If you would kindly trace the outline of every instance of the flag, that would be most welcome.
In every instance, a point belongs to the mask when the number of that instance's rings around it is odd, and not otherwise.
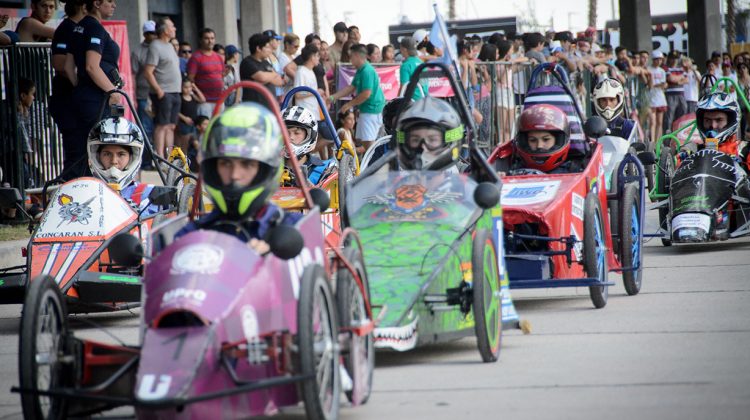
[[[458,69],[457,62],[458,55],[456,49],[456,40],[455,36],[449,38],[447,27],[439,11],[437,3],[433,3],[433,7],[435,11],[435,19],[432,26],[430,34],[430,41],[436,48],[440,48],[443,52],[443,56],[435,61],[442,62],[449,66],[455,66],[454,69]]]

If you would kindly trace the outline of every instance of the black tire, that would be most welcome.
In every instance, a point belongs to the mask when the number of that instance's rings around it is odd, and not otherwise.
[[[353,157],[345,151],[342,158],[339,162],[338,175],[338,194],[339,210],[343,209],[345,203],[346,191],[346,186],[353,181],[356,175],[356,163]]]
[[[610,218],[610,228],[612,233],[619,232],[619,218],[618,216],[619,202],[616,198],[607,200],[609,214]],[[612,171],[610,188],[608,192],[611,193],[617,192],[618,174],[618,168],[616,168]],[[619,241],[613,241],[613,252],[619,254]]]
[[[334,298],[323,268],[317,265],[311,265],[306,268],[301,280],[297,319],[297,339],[301,374],[314,376],[315,380],[305,380],[301,386],[301,394],[308,419],[323,420],[334,419],[338,417],[340,393],[340,365],[338,343],[338,325]],[[314,330],[318,327],[319,331]]]
[[[621,203],[622,204],[619,214],[622,219],[621,228],[619,232],[620,252],[620,260],[623,267],[631,267],[642,262],[641,251],[642,253],[642,242],[639,240],[641,228],[641,199],[637,183],[630,183],[625,186]],[[641,289],[643,269],[642,264],[637,271],[626,271],[622,272],[622,276],[625,289],[628,295],[637,295]]]
[[[472,255],[472,308],[475,321],[475,332],[477,339],[478,349],[484,363],[498,361],[502,342],[502,316],[500,290],[500,282],[497,265],[497,256],[488,230],[482,229],[477,231],[473,240]]]
[[[178,214],[189,213],[192,209],[194,195],[196,184],[192,183],[185,183],[182,187],[179,193],[178,204],[177,210]],[[202,201],[199,206],[199,210],[202,210]]]
[[[68,385],[73,373],[64,363],[72,362],[72,358],[65,357],[64,345],[68,330],[67,312],[62,294],[53,278],[43,274],[32,281],[25,299],[21,320],[21,330],[19,340],[19,370],[20,388],[27,389],[46,390]],[[21,393],[21,401],[24,419],[61,419],[66,417],[67,399]],[[41,352],[39,346],[49,347]],[[48,363],[44,363],[45,358]]]
[[[354,248],[346,248],[343,255],[352,265],[363,283],[365,293],[364,296],[349,270],[343,267],[338,270],[336,282],[336,296],[339,318],[341,327],[346,328],[358,327],[370,321],[367,317],[366,304],[370,297],[369,284],[360,249]],[[346,370],[353,382],[353,389],[346,392],[347,399],[355,406],[366,403],[370,396],[372,388],[372,382],[375,360],[374,338],[372,332],[364,336],[352,335],[347,352],[343,353],[342,357]]]
[[[670,190],[670,185],[672,176],[675,170],[674,163],[674,155],[669,142],[663,142],[658,163],[658,177],[657,194],[669,194]],[[666,233],[667,237],[662,237],[661,241],[664,246],[672,246],[671,235],[671,231],[669,227],[669,207],[661,206],[658,210],[660,228]],[[662,200],[663,198],[658,199]]]
[[[599,201],[598,197],[595,193],[591,192],[587,194],[584,205],[584,227],[583,250],[584,270],[587,277],[599,279],[600,282],[606,282],[608,272],[606,258],[607,258],[601,207]],[[592,302],[597,309],[605,307],[608,299],[608,286],[590,286],[589,291]]]

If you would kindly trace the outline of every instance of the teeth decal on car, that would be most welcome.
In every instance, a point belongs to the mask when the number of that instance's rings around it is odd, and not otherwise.
[[[373,331],[375,340],[374,345],[377,348],[389,348],[398,351],[407,351],[412,349],[416,346],[418,337],[417,326],[419,318],[418,316],[412,322],[404,326],[399,327],[377,328]]]

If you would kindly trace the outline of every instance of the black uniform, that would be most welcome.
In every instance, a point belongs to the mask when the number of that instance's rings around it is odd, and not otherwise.
[[[120,48],[98,20],[90,16],[86,16],[79,23],[75,31],[72,51],[76,64],[78,76],[78,84],[74,90],[77,117],[77,124],[74,149],[76,153],[86,154],[86,144],[89,131],[99,120],[101,107],[106,97],[106,92],[97,86],[86,71],[86,52],[94,51],[101,55],[100,68],[114,84],[119,78],[118,62],[120,53]],[[104,116],[108,116],[110,107],[106,106]]]
[[[75,164],[76,159],[81,157],[80,152],[76,152],[75,146],[76,125],[77,119],[73,97],[74,87],[67,77],[56,73],[52,81],[52,95],[50,99],[50,113],[62,136],[64,157],[63,172]],[[71,52],[74,32],[78,24],[67,17],[60,24],[55,31],[52,43],[52,56],[59,55],[64,56]],[[85,154],[85,147],[82,152]]]

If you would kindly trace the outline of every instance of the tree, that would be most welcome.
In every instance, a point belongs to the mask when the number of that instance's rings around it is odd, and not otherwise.
[[[318,10],[318,4],[317,0],[311,0],[312,4],[313,29],[313,33],[320,35],[319,17]]]
[[[589,0],[588,21],[588,26],[591,27],[596,27],[597,15],[597,0]]]

